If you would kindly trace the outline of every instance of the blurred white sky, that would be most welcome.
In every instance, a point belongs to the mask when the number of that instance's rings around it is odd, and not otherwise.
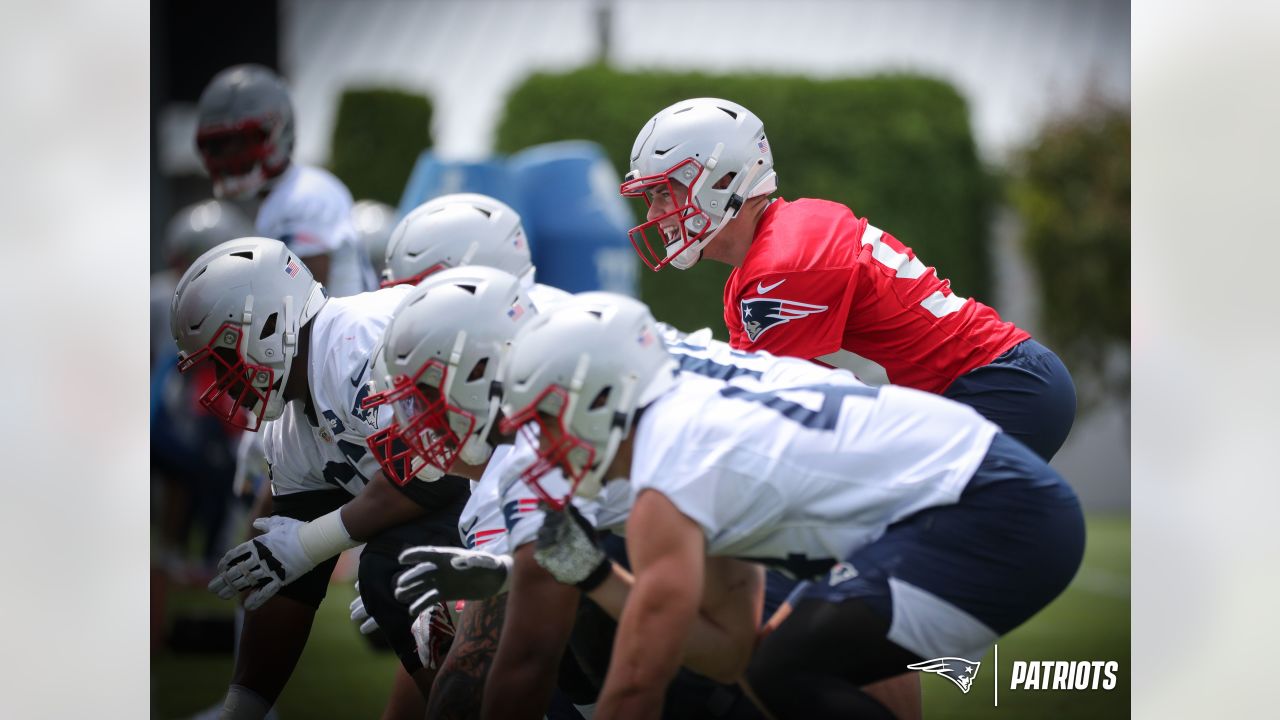
[[[1129,6],[1124,0],[848,0],[613,0],[611,63],[622,69],[653,68],[723,73],[748,70],[832,77],[903,69],[943,77],[958,86],[971,102],[975,134],[984,152],[993,157],[1030,136],[1048,113],[1075,105],[1089,87],[1127,104],[1130,84]],[[460,158],[488,154],[507,93],[533,71],[569,69],[592,60],[599,48],[596,11],[607,0],[438,0],[416,3],[388,0],[353,3],[294,0],[282,3],[282,62],[296,92],[302,156],[313,160],[326,157],[337,98],[352,83],[387,82],[426,91],[435,101],[437,151]]]
[[[891,71],[914,71],[951,80],[970,101],[975,136],[984,155],[994,161],[1032,136],[1048,115],[1075,107],[1090,91],[1127,105],[1130,87],[1129,5],[1123,0],[644,0],[613,0],[610,61],[619,68],[725,73],[746,70],[832,77]],[[326,161],[338,97],[352,85],[386,84],[424,92],[434,100],[436,150],[446,158],[469,159],[488,155],[508,92],[534,71],[568,70],[595,59],[598,49],[597,10],[606,0],[363,0],[359,2],[283,0],[281,62],[293,90],[299,126],[298,156],[309,163]],[[193,119],[189,109],[167,118],[174,144],[168,167],[196,169],[190,138]]]

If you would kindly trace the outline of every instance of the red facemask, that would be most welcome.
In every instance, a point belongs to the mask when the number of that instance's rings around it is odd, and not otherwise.
[[[234,427],[256,432],[260,428],[271,394],[276,391],[274,370],[270,367],[249,364],[244,357],[242,349],[243,336],[241,328],[231,323],[224,323],[207,346],[180,360],[178,368],[184,374],[199,366],[213,369],[213,382],[201,393],[199,401],[212,415]]]
[[[710,217],[693,202],[693,197],[688,188],[695,187],[705,169],[696,160],[689,158],[659,174],[629,179],[621,184],[620,192],[623,197],[643,198],[647,208],[652,208],[654,193],[665,194],[670,200],[671,209],[659,216],[629,230],[629,237],[636,251],[646,265],[656,271],[668,264],[681,252],[705,235],[711,226]],[[697,169],[692,181],[686,185],[672,178],[688,166]],[[701,216],[704,229],[691,233],[685,224]],[[669,235],[663,225],[671,229]]]

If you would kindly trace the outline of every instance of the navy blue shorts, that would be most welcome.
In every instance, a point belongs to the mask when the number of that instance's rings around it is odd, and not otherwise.
[[[1026,621],[1060,594],[1074,577],[1083,556],[1085,531],[1082,511],[1075,493],[1054,470],[1022,444],[1003,434],[997,434],[983,462],[956,504],[927,509],[890,526],[878,540],[853,552],[822,578],[802,585],[792,596],[793,603],[812,598],[834,603],[856,598],[890,620],[889,640],[923,658],[955,656],[976,660],[999,637]]]
[[[1075,387],[1069,372],[1056,354],[1033,339],[1027,339],[1004,353],[988,364],[974,369],[957,378],[941,395],[971,406],[1047,461],[1061,448],[1072,426],[1076,411]]]

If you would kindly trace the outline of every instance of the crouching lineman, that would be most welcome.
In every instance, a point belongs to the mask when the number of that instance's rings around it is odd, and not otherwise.
[[[829,382],[803,384],[719,379],[678,372],[645,306],[622,296],[604,303],[595,295],[560,305],[529,323],[516,340],[502,372],[504,427],[528,426],[537,434],[538,456],[521,477],[560,506],[570,500],[542,482],[553,469],[562,471],[575,495],[591,498],[621,491],[634,502],[625,529],[635,580],[622,614],[598,714],[610,718],[659,717],[666,685],[677,670],[692,630],[703,621],[698,612],[707,571],[718,558],[731,557],[784,567],[798,577],[825,577],[799,590],[791,614],[755,649],[725,644],[757,704],[773,717],[892,717],[860,687],[901,673],[912,663],[939,657],[979,658],[998,637],[1028,620],[1066,587],[1082,561],[1084,520],[1075,494],[1045,462],[967,406],[908,388]],[[556,577],[574,584],[598,578],[606,560],[588,548],[576,518],[560,516],[540,541],[538,556]]]
[[[469,550],[423,547],[407,551],[401,559],[416,566],[400,577],[396,596],[410,603],[413,615],[441,600],[484,600],[484,605],[468,602],[459,635],[432,692],[433,708],[448,684],[484,689],[484,717],[540,717],[552,696],[553,684],[569,691],[567,673],[576,667],[588,680],[584,696],[571,695],[577,702],[592,701],[604,678],[614,626],[598,608],[617,618],[627,593],[626,582],[605,582],[608,572],[574,586],[560,584],[534,560],[534,541],[543,520],[532,487],[518,481],[522,452],[533,452],[528,443],[496,448],[462,516],[462,530]],[[397,426],[406,446],[440,470],[467,474],[474,470],[458,457],[479,438],[473,428],[492,428],[496,410],[496,354],[530,318],[526,312],[508,312],[515,305],[509,296],[488,296],[488,285],[467,279],[464,268],[436,275],[432,283],[454,278],[474,286],[469,292],[416,292],[396,312],[385,335],[386,374],[395,378],[392,390],[369,399],[395,402]],[[709,565],[701,611],[706,618],[687,650],[686,664],[706,677],[685,673],[669,690],[669,717],[760,717],[731,686],[709,682],[708,677],[731,683],[740,671],[723,661],[750,649],[761,614],[763,579],[759,568],[724,557]],[[708,374],[724,379],[768,377],[776,382],[793,384],[821,380],[856,383],[851,373],[832,371],[801,360],[738,352],[709,339],[709,331],[686,337],[667,330],[682,371]],[[599,528],[621,527],[631,506],[624,494],[602,503],[578,500],[582,510]],[[502,624],[501,640],[491,670],[483,651],[498,643],[498,637],[462,639],[468,628],[493,630]],[[507,536],[487,522],[483,518],[506,518]],[[503,541],[514,550],[514,560],[486,553],[501,553]],[[508,589],[504,625],[502,599],[494,595]],[[579,589],[596,602],[578,604]],[[610,568],[596,562],[587,569]],[[724,653],[726,644],[739,652]]]
[[[396,422],[370,441],[389,476],[428,472],[421,464],[424,460],[436,474],[448,471],[479,480],[460,519],[460,533],[467,548],[416,548],[403,555],[406,560],[424,563],[402,576],[397,597],[408,601],[420,627],[426,624],[420,613],[433,613],[440,599],[468,599],[454,640],[432,690],[428,716],[480,713],[481,695],[499,687],[503,709],[485,711],[493,717],[541,717],[550,706],[554,718],[566,699],[589,705],[599,689],[572,658],[562,668],[561,657],[569,631],[584,622],[594,631],[605,618],[599,610],[579,609],[576,590],[559,584],[531,558],[533,529],[521,528],[527,551],[514,562],[503,553],[508,542],[506,525],[533,510],[537,500],[522,483],[523,497],[512,500],[500,496],[499,483],[512,452],[508,438],[497,433],[498,407],[497,380],[506,346],[537,311],[517,278],[495,269],[469,266],[443,271],[428,278],[404,301],[388,325],[374,373],[385,390],[370,397],[367,403],[392,405]],[[489,670],[507,611],[538,617],[539,621],[519,624],[507,618],[501,636],[504,647],[531,647],[536,656],[523,655],[517,671]],[[513,606],[504,593],[508,580],[522,590],[523,601]],[[556,683],[570,692],[552,695]],[[759,605],[745,605],[758,617]],[[743,592],[744,601],[760,595]]]
[[[385,601],[369,605],[404,665],[426,694],[433,674],[419,662],[407,614],[390,595],[391,574],[398,569],[397,556],[404,545],[450,541],[468,491],[460,477],[394,487],[381,473],[364,440],[386,419],[361,407],[368,391],[369,355],[395,307],[411,290],[398,288],[331,299],[299,258],[281,242],[263,238],[244,238],[219,245],[197,259],[180,280],[172,303],[171,330],[179,349],[180,370],[206,372],[210,382],[200,401],[214,415],[232,426],[265,433],[275,514],[254,523],[264,533],[226,553],[209,588],[228,600],[241,590],[249,590],[239,652],[222,717],[261,718],[278,697],[298,661],[339,552],[369,540],[360,565],[361,576],[380,576],[373,586],[385,588]],[[371,510],[363,515],[344,512],[353,495]]]

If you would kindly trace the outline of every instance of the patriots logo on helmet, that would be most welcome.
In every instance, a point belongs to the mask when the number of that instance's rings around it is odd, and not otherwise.
[[[741,300],[740,304],[742,323],[749,340],[753,342],[766,331],[775,326],[828,310],[826,305],[817,305],[776,298],[757,297]]]
[[[982,663],[955,657],[943,657],[912,664],[907,666],[909,669],[938,674],[948,679],[958,686],[967,695]]]

